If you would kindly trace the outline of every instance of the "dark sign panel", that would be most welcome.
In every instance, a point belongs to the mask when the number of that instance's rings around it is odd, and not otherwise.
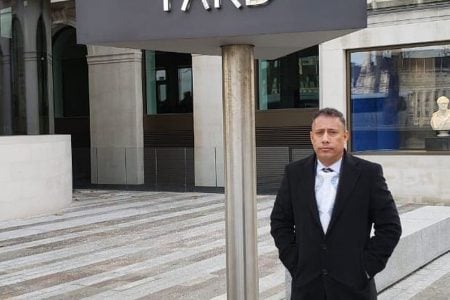
[[[144,49],[205,54],[221,54],[220,46],[230,44],[255,44],[255,56],[262,58],[275,58],[366,27],[366,0],[126,0],[76,0],[78,39],[80,43]]]

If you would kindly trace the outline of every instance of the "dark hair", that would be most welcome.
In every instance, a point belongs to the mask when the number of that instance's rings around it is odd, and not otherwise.
[[[320,116],[333,117],[338,118],[342,124],[345,131],[346,126],[346,122],[344,117],[342,113],[336,109],[332,108],[325,108],[321,109],[314,114],[312,121],[313,124],[315,120],[316,119]]]

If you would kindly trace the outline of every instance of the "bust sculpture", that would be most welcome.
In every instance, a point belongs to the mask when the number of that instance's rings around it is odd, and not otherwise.
[[[438,103],[439,110],[433,113],[431,118],[431,122],[430,123],[433,130],[439,131],[438,136],[449,136],[448,132],[450,129],[450,111],[448,108],[449,100],[446,96],[442,96],[437,99],[437,105]]]

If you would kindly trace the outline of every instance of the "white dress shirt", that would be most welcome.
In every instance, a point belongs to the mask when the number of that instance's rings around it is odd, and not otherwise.
[[[319,215],[321,223],[324,233],[326,233],[328,228],[329,223],[331,219],[332,214],[336,196],[337,189],[339,181],[339,176],[342,160],[342,158],[330,166],[326,168],[318,159],[317,164],[315,183],[315,193]],[[325,172],[321,169],[328,168],[334,170],[331,172]]]

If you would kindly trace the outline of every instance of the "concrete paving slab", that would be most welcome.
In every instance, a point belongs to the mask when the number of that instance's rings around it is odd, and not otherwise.
[[[74,194],[73,205],[60,214],[0,223],[0,299],[168,299],[216,299],[226,299],[224,196],[220,194],[121,191],[77,190]],[[260,278],[260,299],[286,300],[284,269],[278,259],[278,254],[269,233],[269,218],[275,196],[258,196],[258,246]],[[416,299],[436,299],[448,291],[448,277],[449,269],[446,254],[385,291],[382,299],[409,297]],[[414,211],[421,206],[415,204],[402,206],[398,209],[405,214],[410,213],[414,224],[427,224],[423,217],[415,217]],[[447,228],[443,224],[440,230]]]

